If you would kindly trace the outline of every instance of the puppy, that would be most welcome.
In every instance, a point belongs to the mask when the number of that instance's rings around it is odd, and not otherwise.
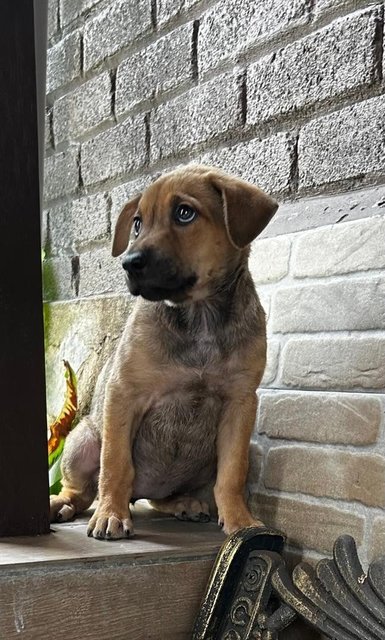
[[[190,165],[162,176],[143,192],[125,205],[117,221],[112,246],[112,256],[120,256],[130,294],[139,297],[129,318],[112,362],[107,364],[98,381],[90,416],[83,419],[67,439],[62,462],[63,488],[59,496],[51,496],[51,520],[67,520],[89,507],[99,491],[98,506],[89,523],[88,534],[99,539],[117,539],[133,533],[129,504],[144,497],[157,509],[184,519],[203,521],[210,517],[207,504],[199,499],[199,490],[212,481],[219,523],[227,535],[244,526],[256,524],[246,505],[244,494],[248,465],[249,442],[255,420],[257,404],[256,390],[264,372],[266,353],[265,317],[248,269],[249,245],[268,223],[278,206],[272,198],[256,187],[211,167]]]

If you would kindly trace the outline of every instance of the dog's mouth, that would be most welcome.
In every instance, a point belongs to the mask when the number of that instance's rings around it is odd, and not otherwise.
[[[188,293],[197,281],[197,277],[195,274],[181,279],[175,282],[170,282],[164,284],[133,280],[133,279],[127,276],[127,283],[131,294],[135,296],[141,296],[147,300],[154,301],[169,300],[176,303],[186,301],[188,298]]]

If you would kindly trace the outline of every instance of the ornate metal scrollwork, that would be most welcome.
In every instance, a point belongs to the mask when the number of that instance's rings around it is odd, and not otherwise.
[[[218,555],[194,629],[193,640],[278,640],[280,632],[299,617],[333,640],[385,640],[385,558],[374,562],[366,575],[360,563],[354,540],[349,536],[342,536],[335,541],[333,559],[321,560],[315,569],[305,563],[297,564],[291,577],[282,556],[284,537],[277,532],[251,527],[237,532],[228,538]]]

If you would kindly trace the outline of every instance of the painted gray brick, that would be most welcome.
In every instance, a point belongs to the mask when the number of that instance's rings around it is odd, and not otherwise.
[[[294,241],[291,265],[291,271],[294,277],[304,278],[313,277],[325,277],[333,275],[340,275],[371,270],[385,269],[385,214],[336,225],[324,227],[300,234]]]
[[[385,389],[385,337],[330,337],[324,338],[291,338],[283,348],[282,357],[282,381],[286,386],[307,389],[334,389],[347,390],[370,389]]]
[[[193,23],[192,22],[177,29],[158,40],[147,48],[132,55],[118,67],[116,85],[116,110],[118,115],[130,110],[137,104],[158,94],[171,89],[181,84],[191,78],[192,74],[191,58],[192,48]]]
[[[105,121],[112,120],[111,107],[111,82],[109,72],[104,72],[89,81],[70,93],[57,100],[54,105],[53,112],[53,127],[55,143],[56,145],[67,139],[72,139],[78,137]]]
[[[247,121],[254,124],[294,112],[317,103],[321,103],[374,83],[379,77],[377,61],[376,41],[382,10],[379,6],[335,21],[330,25],[311,35],[290,45],[274,54],[263,58],[249,67],[247,79]]]
[[[262,140],[257,139],[204,154],[201,158],[202,163],[217,166],[230,173],[238,176],[272,193],[287,193],[290,185],[290,178],[293,162],[294,139],[288,134],[281,133]]]
[[[101,0],[60,0],[60,17],[62,26],[66,26],[78,18],[97,4]]]
[[[100,240],[107,237],[109,233],[109,205],[107,193],[97,193],[54,207],[49,211],[50,251],[54,254],[62,252],[70,248],[75,251],[79,250],[88,243]]]
[[[341,180],[378,172],[385,170],[385,96],[379,96],[343,109],[339,111],[314,120],[302,128],[299,138],[299,184],[300,188],[312,187],[331,183]]]
[[[44,183],[44,197],[46,201],[75,193],[79,182],[78,157],[78,145],[71,145],[63,152],[49,156],[45,160]]]
[[[157,21],[158,25],[162,26],[171,20],[186,12],[199,2],[201,0],[158,0],[157,5]]]
[[[106,58],[116,53],[121,49],[129,45],[137,38],[151,29],[151,0],[137,0],[133,1],[121,0],[116,0],[93,19],[86,23],[84,30],[84,61],[85,69],[88,70],[97,65]]]
[[[212,81],[196,87],[164,105],[159,106],[151,115],[151,159],[155,160],[169,156],[200,142],[207,141],[241,124],[241,108],[239,98],[239,77],[234,73],[229,73],[216,78]]]
[[[221,0],[205,13],[202,18],[199,31],[199,43],[198,60],[200,72],[205,72],[214,67],[227,58],[296,26],[305,24],[309,21],[310,2],[306,0],[269,0],[255,0],[251,2],[244,0]]]
[[[313,392],[299,393],[291,391],[286,392],[262,393],[258,421],[258,431],[265,434],[270,438],[300,440],[310,442],[361,446],[375,443],[380,432],[382,422],[383,406],[379,398],[370,394],[338,394],[330,392]]]
[[[57,32],[58,30],[58,0],[48,0],[47,26],[47,37],[49,41]]]
[[[47,56],[47,92],[48,94],[59,87],[68,83],[80,75],[81,71],[81,36],[79,31],[75,31],[67,36],[52,47],[48,49]]]
[[[84,252],[79,257],[80,267],[79,290],[79,296],[84,297],[109,293],[120,293],[127,294],[128,290],[120,260],[112,257],[110,243],[102,247]]]
[[[83,181],[85,185],[94,184],[132,171],[144,165],[146,160],[145,125],[144,116],[140,115],[135,118],[131,118],[88,141],[83,143],[81,152]]]
[[[52,110],[48,109],[46,109],[45,114],[45,148],[52,148],[52,141],[51,126]]]
[[[47,259],[43,261],[42,269],[43,271],[43,292],[44,300],[57,300],[75,298],[75,291],[72,280],[71,256],[61,256]]]
[[[278,289],[273,298],[271,317],[272,328],[273,332],[301,332],[305,333],[323,331],[385,329],[385,279],[376,277],[368,279],[352,280],[347,279],[343,281]]]

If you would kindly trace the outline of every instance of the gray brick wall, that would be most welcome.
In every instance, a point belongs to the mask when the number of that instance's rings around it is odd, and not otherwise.
[[[45,202],[45,288],[52,328],[48,332],[50,367],[59,366],[62,357],[69,354],[80,372],[80,393],[89,398],[91,376],[82,377],[82,371],[98,370],[100,348],[123,322],[105,316],[100,328],[100,313],[88,313],[82,329],[72,310],[87,300],[87,309],[115,306],[125,293],[120,264],[110,256],[111,233],[122,204],[165,170],[190,161],[201,161],[223,167],[266,189],[280,200],[279,213],[253,246],[249,264],[268,317],[268,363],[260,394],[260,407],[254,437],[256,454],[250,476],[254,508],[270,523],[287,530],[292,543],[318,551],[330,550],[333,538],[344,530],[356,535],[365,558],[378,552],[385,527],[384,505],[385,273],[385,87],[383,77],[384,44],[384,1],[361,0],[127,0],[49,0],[48,29]],[[75,317],[77,322],[63,326],[58,340],[56,318]],[[49,403],[54,402],[56,388],[49,375]]]

